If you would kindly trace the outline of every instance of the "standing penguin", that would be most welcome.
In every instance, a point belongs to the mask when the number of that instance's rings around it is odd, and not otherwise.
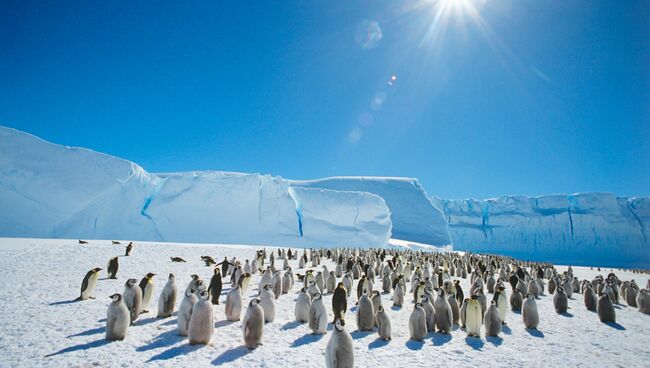
[[[264,321],[264,310],[259,304],[259,299],[252,299],[250,302],[245,314],[242,324],[242,328],[244,337],[244,342],[246,347],[251,350],[256,348],[262,344]]]
[[[139,286],[141,290],[143,295],[142,304],[142,313],[146,313],[150,312],[147,309],[150,303],[151,298],[155,289],[155,285],[153,281],[154,273],[149,273],[141,279]]]
[[[502,284],[498,284],[496,288],[493,300],[495,302],[498,309],[499,317],[502,324],[506,324],[506,317],[507,305],[508,303],[505,288]]]
[[[455,296],[450,294],[449,296],[448,294],[447,300],[450,306],[452,313],[452,324],[457,325],[458,325],[460,316],[459,306]]]
[[[534,297],[532,294],[528,294],[523,302],[522,311],[522,317],[524,324],[527,329],[537,329],[539,322],[539,317],[537,305]]]
[[[239,285],[235,285],[228,293],[226,298],[225,311],[226,317],[228,321],[239,321],[241,317],[242,304],[243,302],[241,289]]]
[[[375,323],[374,318],[374,309],[372,301],[368,296],[367,291],[364,289],[358,303],[357,308],[357,312],[356,316],[357,326],[359,331],[371,331],[373,328]]]
[[[590,311],[595,312],[597,311],[598,298],[590,283],[587,283],[584,292],[583,296],[586,309]]]
[[[409,327],[410,337],[412,340],[421,341],[426,337],[427,332],[426,319],[426,315],[425,311],[420,303],[416,303],[412,312],[409,318]]]
[[[348,296],[347,291],[342,282],[339,282],[334,292],[332,299],[332,308],[334,315],[334,319],[339,318],[344,319],[344,316],[347,311],[347,298]]]
[[[395,286],[393,294],[393,306],[400,307],[402,307],[404,302],[404,290],[402,286],[403,285],[399,283]]]
[[[435,310],[433,305],[429,299],[429,295],[425,295],[420,298],[420,303],[425,311],[426,316],[427,332],[435,332]]]
[[[189,323],[194,305],[198,302],[198,298],[193,290],[191,289],[185,291],[185,296],[181,302],[178,313],[177,318],[178,334],[182,336],[188,336],[188,329]]]
[[[636,300],[636,301],[639,312],[646,314],[650,314],[650,292],[646,289],[642,289],[637,293]],[[650,279],[648,282],[650,283]]]
[[[465,321],[466,331],[468,336],[473,336],[480,337],[480,332],[482,324],[481,306],[475,295],[470,298],[466,299],[464,303],[465,307]]]
[[[486,336],[497,336],[501,331],[501,320],[499,315],[499,311],[495,301],[493,300],[490,306],[486,312],[484,318],[485,324]]]
[[[375,314],[375,318],[378,330],[379,339],[386,340],[391,340],[391,324],[387,314],[382,306],[380,305],[377,310]]]
[[[466,313],[468,301],[471,299],[467,298],[464,300],[463,300],[459,313],[460,313],[461,327],[461,328],[465,328],[466,326]]]
[[[616,319],[615,310],[611,299],[609,295],[605,293],[603,293],[598,300],[597,309],[597,313],[601,322],[606,323],[615,323]]]
[[[326,368],[354,368],[354,354],[353,341],[349,333],[345,329],[345,320],[338,318],[340,319],[336,319],[334,329],[325,351],[325,358]]]
[[[214,328],[214,322],[212,305],[209,300],[209,296],[204,286],[200,293],[199,300],[193,306],[188,328],[189,344],[191,345],[202,344],[209,345]]]
[[[268,284],[264,286],[258,297],[260,301],[259,303],[264,310],[264,314],[265,322],[273,322],[275,318],[275,296],[272,290],[272,286]]]
[[[167,282],[160,295],[158,305],[158,313],[157,317],[162,318],[166,318],[171,316],[174,310],[177,294],[177,288],[175,282],[175,277],[173,273],[170,273]]]
[[[519,311],[522,309],[523,297],[520,291],[516,289],[513,289],[513,293],[510,297],[510,304],[513,311]]]
[[[568,307],[568,298],[566,293],[564,287],[561,286],[556,289],[553,299],[554,307],[556,311],[558,314],[567,313]]]
[[[112,301],[109,306],[107,311],[106,328],[106,340],[123,340],[126,336],[130,321],[130,313],[120,294],[114,294],[109,297],[113,300]]]
[[[452,326],[453,316],[451,308],[448,302],[445,297],[445,292],[441,287],[438,291],[438,295],[434,303],[435,313],[435,321],[438,331],[447,334],[450,332]]]
[[[108,263],[107,270],[109,277],[107,278],[112,279],[116,279],[117,277],[116,276],[119,268],[119,264],[118,257],[112,257],[109,261]]]
[[[136,279],[129,279],[125,284],[125,290],[123,294],[123,298],[126,305],[130,312],[131,320],[131,324],[136,320],[141,312],[142,302],[142,291],[138,285]]]
[[[309,314],[311,303],[311,298],[307,292],[304,286],[299,293],[296,301],[295,310],[295,317],[297,322],[301,323],[305,323],[309,321]]]
[[[125,254],[125,256],[130,256],[131,253],[133,248],[133,242],[131,242],[127,245],[126,249]]]
[[[82,282],[81,291],[80,295],[76,300],[81,300],[94,299],[93,295],[96,284],[99,277],[99,271],[103,269],[100,268],[94,268],[87,272]]]
[[[222,290],[222,279],[220,271],[218,267],[215,267],[213,273],[210,283],[208,287],[208,292],[210,293],[211,301],[212,305],[218,305]]]
[[[322,295],[319,293],[314,296],[314,297],[310,306],[309,313],[309,327],[312,331],[313,334],[325,334],[327,331],[327,313],[322,299]]]

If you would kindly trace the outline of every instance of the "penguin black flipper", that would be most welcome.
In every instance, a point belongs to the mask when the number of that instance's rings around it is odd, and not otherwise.
[[[148,280],[146,276],[142,278],[139,284],[139,286],[142,291],[143,295],[144,295],[147,284],[148,284]]]
[[[89,281],[90,276],[93,274],[93,270],[89,270],[91,271],[88,271],[84,278],[82,282],[81,291],[79,298],[76,300],[82,300],[81,295],[86,288],[88,287]]]

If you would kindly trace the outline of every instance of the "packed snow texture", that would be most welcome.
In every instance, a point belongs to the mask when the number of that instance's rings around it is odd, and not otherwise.
[[[580,265],[600,265],[612,267],[635,267],[650,268],[650,198],[633,198],[617,197],[608,193],[585,193],[568,195],[546,195],[537,197],[511,196],[485,200],[433,200],[442,211],[448,223],[454,249],[467,251],[499,253],[525,259]]]
[[[85,149],[67,147],[46,142],[26,133],[0,127],[0,235],[14,237],[97,238],[127,238],[156,241],[211,242],[288,245],[299,247],[322,246],[383,247],[391,236],[390,211],[381,197],[365,192],[322,190],[300,188],[290,191],[290,181],[267,175],[218,172],[197,172],[162,174],[150,174],[134,163]]]
[[[155,311],[159,295],[170,271],[176,275],[179,290],[184,290],[193,273],[208,281],[212,274],[212,267],[206,267],[200,259],[200,255],[210,255],[219,260],[235,257],[239,260],[252,259],[258,247],[238,246],[136,243],[131,256],[119,258],[118,280],[105,280],[106,272],[102,271],[94,293],[97,299],[75,302],[82,279],[88,270],[94,267],[105,267],[109,258],[124,254],[124,245],[112,245],[110,241],[94,241],[80,247],[75,240],[17,239],[0,239],[0,268],[3,272],[3,281],[0,285],[0,327],[0,367],[60,367],[123,366],[172,367],[188,366],[261,367],[323,367],[325,348],[332,334],[330,323],[325,336],[312,335],[307,325],[295,322],[294,312],[295,300],[301,285],[298,281],[291,291],[276,299],[276,319],[264,326],[263,345],[251,352],[244,347],[241,322],[226,322],[224,310],[225,295],[231,286],[225,282],[220,305],[213,306],[215,327],[210,346],[189,346],[187,338],[177,335],[177,316],[159,320],[153,313],[145,313],[130,327],[125,341],[109,342],[104,339],[109,295],[123,292],[127,278],[141,279],[148,272],[154,272],[155,289],[149,310]],[[392,324],[392,341],[377,340],[377,332],[358,332],[356,326],[356,295],[349,297],[346,328],[353,338],[356,367],[428,367],[436,364],[453,367],[530,366],[570,367],[575,366],[609,366],[640,367],[650,360],[648,325],[650,317],[624,304],[616,306],[616,324],[601,324],[596,313],[585,310],[581,294],[573,294],[567,315],[557,314],[553,308],[552,296],[545,294],[537,301],[540,317],[539,330],[525,330],[521,314],[508,310],[501,337],[485,337],[483,328],[480,338],[470,337],[455,325],[449,335],[429,333],[423,342],[409,340],[408,318],[413,308],[412,293],[407,293],[403,308],[392,307],[391,294],[383,294],[381,298]],[[599,271],[574,266],[575,277],[591,279],[598,274],[607,275],[610,269]],[[251,297],[256,296],[260,275],[254,275],[244,302],[243,317]],[[647,276],[620,271],[614,271],[623,280],[636,279],[639,285],[645,285]],[[333,320],[330,294],[324,297],[329,323]],[[295,273],[304,274],[305,269],[298,269],[297,260],[289,262]],[[170,256],[184,257],[188,263],[171,263]],[[460,279],[467,296],[470,279]],[[334,270],[334,263],[323,260],[330,270]],[[567,267],[558,267],[560,273]]]

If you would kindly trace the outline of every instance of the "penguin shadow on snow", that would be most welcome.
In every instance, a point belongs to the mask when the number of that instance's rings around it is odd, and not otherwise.
[[[432,333],[432,342],[434,346],[441,346],[450,341],[451,341],[452,337],[450,334],[436,333]]]
[[[294,329],[301,325],[302,323],[295,321],[291,322],[288,322],[281,327],[282,330],[289,330]]]
[[[401,306],[397,306],[393,305],[392,307],[391,305],[391,310],[396,311],[398,311],[402,309],[402,307]]]
[[[182,345],[171,348],[156,355],[151,357],[147,362],[151,362],[159,360],[166,360],[174,358],[178,356],[188,354],[206,346],[201,344],[195,345],[184,344]]]
[[[326,334],[309,334],[301,337],[295,340],[294,341],[291,346],[293,348],[316,342],[322,339],[325,335]]]
[[[390,340],[386,340],[378,338],[372,342],[368,345],[368,347],[370,350],[386,346],[390,343]]]
[[[350,334],[353,339],[358,340],[356,339],[361,339],[366,337],[369,335],[375,333],[372,331],[361,331],[357,330],[350,333]]]
[[[481,338],[473,336],[468,336],[465,338],[465,342],[473,349],[479,351],[483,348],[484,344],[484,342]]]
[[[177,319],[173,319],[168,321],[167,321],[163,323],[161,323],[161,326],[164,326],[177,325],[178,321]]]
[[[502,345],[503,341],[503,340],[501,337],[497,336],[488,336],[487,335],[486,340],[491,343],[495,346],[499,346]]]
[[[71,335],[67,336],[67,338],[70,338],[84,336],[88,336],[96,334],[104,333],[105,331],[105,326],[95,328],[91,329],[81,332]]]
[[[625,327],[624,327],[618,323],[614,322],[604,322],[602,323],[613,328],[619,330],[623,331],[626,330]]]
[[[502,332],[507,335],[511,335],[512,334],[512,330],[510,328],[507,324],[503,324],[502,327]]]
[[[235,323],[239,321],[235,321],[221,320],[223,321],[219,321],[215,322],[215,328],[219,328],[227,326]]]
[[[573,314],[568,312],[563,312],[565,313],[560,313],[560,315],[568,318],[573,318],[574,316]]]
[[[230,363],[250,353],[252,351],[244,346],[240,346],[228,350],[224,352],[211,362],[212,365],[219,366],[225,364]]]
[[[51,354],[45,355],[46,359],[48,357],[59,355],[76,351],[84,350],[88,350],[93,348],[97,348],[111,343],[112,342],[102,338],[101,339],[86,343],[72,346],[63,349]]]
[[[537,329],[525,329],[531,336],[540,338],[544,338],[545,336],[543,332]]]
[[[47,305],[51,306],[64,305],[76,303],[82,301],[78,299],[70,299],[72,300],[67,300],[55,302],[52,302]]]
[[[423,348],[424,344],[424,342],[422,341],[418,341],[411,339],[409,339],[405,344],[405,346],[409,349],[414,351],[416,350],[420,350]]]
[[[173,345],[183,340],[185,337],[178,335],[177,329],[172,329],[172,330],[164,332],[155,337],[149,344],[136,348],[136,351],[140,352],[152,350],[157,349],[164,347]]]
[[[134,322],[133,323],[134,326],[140,326],[152,323],[160,319],[155,317],[151,317],[149,318],[143,319],[139,319]]]

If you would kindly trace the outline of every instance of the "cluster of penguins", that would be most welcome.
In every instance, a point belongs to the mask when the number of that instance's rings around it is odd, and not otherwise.
[[[414,303],[408,322],[410,339],[422,341],[429,332],[449,333],[454,325],[459,325],[470,336],[480,337],[483,327],[487,336],[499,336],[508,310],[520,311],[526,329],[536,329],[540,321],[536,303],[546,290],[551,295],[556,313],[567,313],[569,299],[576,293],[582,293],[586,309],[596,312],[601,322],[616,322],[615,305],[622,301],[646,314],[650,314],[650,279],[644,289],[640,289],[634,280],[622,281],[613,272],[604,277],[600,275],[592,280],[580,280],[574,276],[572,268],[560,274],[551,264],[523,262],[512,258],[492,255],[417,252],[409,250],[366,249],[303,250],[302,255],[289,249],[277,249],[277,263],[282,263],[281,269],[276,267],[276,252],[257,251],[252,261],[224,260],[218,263],[210,256],[200,257],[206,266],[214,266],[214,273],[208,285],[195,274],[183,292],[177,315],[178,334],[189,338],[189,344],[209,344],[214,330],[213,305],[219,305],[224,277],[230,277],[231,288],[226,295],[225,314],[228,321],[241,321],[243,301],[253,273],[261,273],[258,296],[250,300],[242,321],[243,340],[246,347],[254,349],[263,343],[264,324],[275,320],[276,299],[290,292],[296,282],[303,283],[295,301],[295,321],[307,324],[313,334],[326,334],[330,316],[323,300],[324,294],[333,294],[331,306],[334,327],[325,352],[326,367],[354,367],[353,341],[346,329],[348,302],[354,290],[356,301],[356,326],[359,331],[377,331],[379,339],[391,340],[391,322],[382,304],[381,294],[392,294],[393,307],[402,308],[407,300]],[[148,273],[139,283],[134,279],[126,280],[124,292],[112,294],[106,321],[106,340],[121,340],[126,337],[128,329],[142,312],[146,314],[154,292],[153,273]],[[175,274],[170,274],[159,296],[157,316],[166,319],[175,311],[178,294]],[[91,299],[101,268],[94,268],[83,278],[80,300]],[[116,278],[119,265],[117,256],[108,261],[108,278]],[[294,273],[289,264],[290,259],[298,260],[298,269],[306,269],[304,274]],[[320,263],[324,257],[336,263],[334,271]],[[470,290],[463,291],[459,281],[470,277]],[[125,256],[131,255],[133,243],[128,244]],[[186,262],[181,257],[172,257],[171,262]],[[492,294],[490,302],[487,294]]]

